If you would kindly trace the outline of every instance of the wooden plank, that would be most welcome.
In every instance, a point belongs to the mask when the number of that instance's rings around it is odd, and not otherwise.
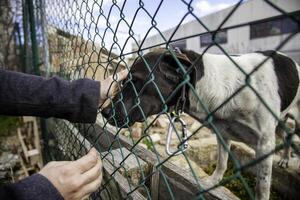
[[[24,141],[24,138],[21,132],[21,128],[18,128],[17,131],[18,137],[23,151],[25,159],[26,159],[26,162],[29,162],[28,153],[28,149]]]
[[[30,142],[30,146],[26,146],[24,142],[23,142],[26,147],[24,152],[24,147],[23,149],[27,162],[30,161],[32,165],[38,164],[38,167],[41,169],[43,166],[43,162],[41,154],[40,135],[38,130],[37,119],[36,117],[24,116],[22,118],[24,124],[27,124],[27,133],[26,137],[28,137],[30,141],[32,141],[34,146],[32,146]],[[34,151],[38,151],[38,155],[33,159],[34,160],[27,158],[33,156],[31,155],[27,152],[31,150]],[[22,134],[20,131],[20,136],[21,134],[23,139],[24,138]],[[21,143],[22,147],[23,147],[22,141]]]
[[[39,151],[40,155],[42,155],[41,152],[42,152],[41,150],[40,137],[40,133],[38,129],[38,123],[37,118],[34,118],[33,124],[34,138],[34,142],[35,148]],[[42,156],[39,156],[38,164],[41,169],[43,166],[43,161]]]
[[[170,187],[174,189],[172,190],[177,198],[177,196],[183,197],[178,199],[187,199],[187,197],[195,196],[196,193],[199,192],[199,187],[191,173],[186,171],[175,165],[170,162],[165,162],[162,166],[162,170],[165,175],[167,180],[170,184]],[[208,199],[222,199],[226,200],[239,199],[229,190],[221,186],[213,190],[208,191],[204,196]],[[153,167],[158,162],[157,155],[150,151],[138,145],[134,146],[134,153],[138,156],[145,161],[150,163]],[[132,141],[120,134],[118,134],[119,140],[122,146],[127,148],[130,150],[133,145]],[[102,145],[109,146],[110,144],[106,141],[114,141],[115,135],[106,129],[105,134],[109,139],[105,141],[107,143],[105,144],[100,140],[97,141]],[[104,131],[100,125],[104,125],[97,119],[97,124],[94,125],[96,133],[102,135],[100,134],[104,134]],[[206,189],[212,184],[207,182],[203,180],[198,180],[200,186]],[[160,193],[159,199],[164,199],[163,197],[162,195],[169,194],[165,192],[167,191],[163,191],[167,187],[160,187],[159,195]],[[165,199],[170,199],[170,195],[169,197]],[[161,177],[160,180],[164,180]],[[162,160],[162,158],[159,159]],[[159,182],[162,183],[162,181]]]
[[[159,199],[160,183],[159,185],[160,179],[160,175],[159,171],[155,171],[153,167],[152,173],[153,172],[154,173],[151,177],[151,194],[152,200],[157,200]]]
[[[19,156],[22,169],[25,175],[25,177],[28,177],[29,175],[28,170],[25,165],[24,162],[23,158],[19,152],[18,155]]]
[[[168,178],[168,180],[172,183],[171,186],[174,190],[173,189],[174,196],[179,197],[181,197],[177,199],[188,199],[193,198],[195,194],[199,192],[199,187],[195,179],[190,171],[182,170],[178,169],[179,167],[170,162],[168,162],[162,166],[162,169],[165,174]],[[204,195],[206,199],[214,199],[229,200],[240,199],[234,195],[231,191],[224,187],[221,186],[209,191]],[[212,185],[212,183],[210,183],[202,179],[197,181],[199,182],[199,183],[202,188],[200,189],[209,189]],[[167,193],[161,192],[159,194],[163,195]],[[169,199],[167,198],[163,198],[160,195],[161,199]],[[163,188],[165,187],[160,187]]]

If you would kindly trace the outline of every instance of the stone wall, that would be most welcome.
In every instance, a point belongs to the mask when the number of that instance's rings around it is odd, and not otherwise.
[[[103,49],[100,45],[94,42],[75,35],[73,35],[67,32],[50,26],[47,30],[48,32],[49,53],[50,57],[51,70],[53,73],[57,73],[61,72],[69,78],[72,79],[85,78],[83,77],[91,78],[97,80],[101,80],[108,75],[112,73],[114,69],[118,66],[118,70],[124,69],[124,64],[120,63],[119,62],[118,56],[114,54],[108,55],[107,50]]]

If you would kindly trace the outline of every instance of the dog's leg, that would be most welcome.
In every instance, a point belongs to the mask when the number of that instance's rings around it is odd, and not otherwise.
[[[217,140],[218,148],[218,156],[217,161],[216,168],[213,173],[207,180],[213,184],[215,184],[219,183],[222,179],[225,172],[227,168],[228,154],[228,152],[222,144],[221,141]],[[230,141],[224,138],[225,143],[230,151],[231,142],[230,144]]]
[[[291,156],[291,147],[289,146],[285,146],[284,148],[284,152],[282,157],[281,158],[278,162],[279,167],[286,168],[288,168],[288,164]],[[286,142],[287,134],[284,130],[283,128],[282,128],[278,125],[276,128],[276,135],[277,135],[282,139],[285,144]],[[287,118],[286,116],[284,122],[286,125]]]
[[[256,165],[257,169],[256,194],[256,199],[259,200],[269,200],[271,182],[272,170],[273,159],[273,155],[268,155],[275,147],[275,134],[264,134],[263,136],[258,142],[256,149],[256,158],[258,159],[267,155],[268,156],[261,161]],[[268,135],[268,138],[263,137]]]

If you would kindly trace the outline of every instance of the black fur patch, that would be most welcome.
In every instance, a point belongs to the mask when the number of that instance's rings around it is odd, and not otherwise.
[[[193,85],[195,86],[196,82],[198,82],[204,75],[204,66],[203,62],[202,55],[199,54],[193,51],[189,50],[182,50],[183,53],[189,58],[192,63],[193,64],[192,69],[188,69],[188,71],[192,71],[191,73],[191,77]],[[190,67],[192,66],[187,66]]]
[[[187,72],[190,73],[191,81],[192,84],[195,88],[196,83],[204,76],[204,66],[203,62],[202,55],[190,50],[182,50],[183,53],[188,57],[192,64],[192,66],[187,66]],[[189,111],[190,107],[190,104],[188,96],[190,88],[188,87],[187,86],[186,95],[187,95],[186,102],[186,107],[185,111]]]
[[[292,102],[296,96],[299,84],[299,80],[297,67],[294,61],[288,57],[281,54],[279,54],[275,51],[263,51],[259,52],[266,56],[271,57],[273,57],[272,58],[274,62],[274,70],[275,70],[278,81],[279,90],[278,92],[280,96],[281,100],[281,111],[285,110]]]

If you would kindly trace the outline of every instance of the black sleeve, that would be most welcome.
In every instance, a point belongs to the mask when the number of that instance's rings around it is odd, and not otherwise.
[[[62,196],[52,183],[46,178],[43,176],[39,174],[35,174],[22,180],[16,183],[5,185],[1,187],[0,188],[0,199],[15,200],[63,200]]]
[[[72,122],[91,123],[95,122],[99,103],[100,91],[100,82],[87,79],[81,79],[70,82],[57,77],[47,79],[42,77],[31,75],[8,71],[0,70],[0,115],[29,116],[50,117],[63,118]]]

